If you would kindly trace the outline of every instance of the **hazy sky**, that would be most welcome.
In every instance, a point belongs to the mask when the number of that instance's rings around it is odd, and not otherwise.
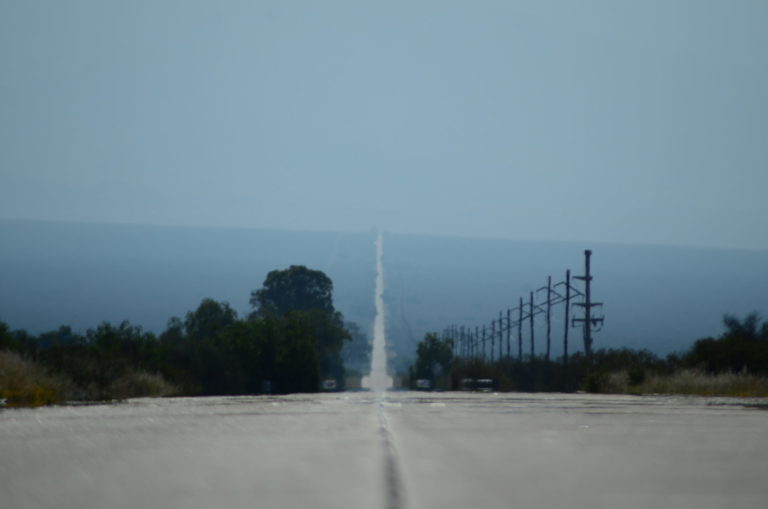
[[[0,0],[0,217],[166,224],[238,226],[323,230],[366,230],[375,225],[398,232],[602,241],[668,243],[768,249],[768,2],[762,0],[522,1],[369,1]]]

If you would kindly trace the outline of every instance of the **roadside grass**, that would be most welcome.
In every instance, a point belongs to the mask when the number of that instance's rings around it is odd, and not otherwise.
[[[180,394],[180,389],[160,375],[138,370],[129,371],[119,376],[106,387],[99,387],[94,384],[80,387],[66,376],[51,373],[38,363],[16,352],[0,350],[0,406],[9,407],[32,407],[65,403],[69,401],[92,401],[119,400],[137,397],[162,397]]]
[[[669,375],[650,374],[646,376],[638,377],[628,371],[621,371],[612,373],[603,378],[599,392],[633,394],[671,394],[711,396],[754,397],[768,397],[768,378],[754,375],[745,372],[739,373],[708,374],[700,370],[682,370]]]
[[[179,388],[169,382],[159,374],[155,374],[144,371],[129,371],[114,381],[109,387],[107,391],[111,398],[116,399],[124,399],[136,397],[159,397],[172,396],[180,393]]]
[[[64,377],[51,374],[37,363],[15,352],[5,351],[0,351],[0,399],[4,401],[4,406],[11,407],[27,406],[32,407],[60,403],[67,399],[73,388],[72,382]]]

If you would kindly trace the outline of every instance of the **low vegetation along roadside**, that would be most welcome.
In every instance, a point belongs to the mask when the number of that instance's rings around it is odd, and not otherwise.
[[[628,370],[609,374],[600,388],[601,392],[610,393],[635,394],[678,394],[708,396],[761,397],[768,397],[768,377],[755,375],[747,373],[728,373],[710,374],[700,369],[686,369],[670,374],[653,374],[646,377],[643,381],[633,384]]]
[[[618,349],[598,349],[588,359],[580,352],[567,358],[548,361],[541,357],[518,359],[503,359],[491,362],[476,358],[454,358],[452,338],[440,338],[435,334],[428,334],[418,347],[416,363],[411,367],[409,375],[412,388],[458,389],[477,388],[479,379],[481,388],[502,391],[568,391],[581,390],[600,393],[647,394],[677,394],[711,396],[768,397],[768,322],[763,322],[755,312],[742,319],[728,315],[724,317],[725,332],[716,338],[704,338],[696,341],[688,351],[661,358],[646,350]]]
[[[108,395],[107,399],[123,399],[131,397],[155,397],[170,396],[178,393],[179,389],[165,379],[162,375],[141,371],[129,371],[118,376],[114,380],[104,391],[93,385],[77,386],[70,377],[60,374],[52,374],[41,364],[16,352],[8,351],[0,351],[0,401],[3,406],[11,407],[26,406],[33,407],[75,400],[98,400],[100,395]]]
[[[73,386],[71,381],[64,377],[51,375],[40,365],[16,352],[6,351],[0,351],[0,399],[5,406],[37,406],[65,401]]]

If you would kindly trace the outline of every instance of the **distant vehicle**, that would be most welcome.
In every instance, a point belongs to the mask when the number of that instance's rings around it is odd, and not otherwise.
[[[474,379],[470,378],[465,378],[461,380],[460,389],[466,391],[491,392],[494,390],[494,380],[489,378]]]
[[[416,382],[416,388],[419,390],[430,390],[432,386],[432,385],[429,379],[417,379]]]
[[[481,392],[492,392],[494,389],[494,379],[484,378],[482,379],[477,379],[476,382],[475,390]]]
[[[327,379],[322,381],[322,389],[325,391],[335,391],[337,388],[337,383],[335,379]]]

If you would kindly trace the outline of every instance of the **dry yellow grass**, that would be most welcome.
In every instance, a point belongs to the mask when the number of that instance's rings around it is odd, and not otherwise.
[[[15,352],[0,351],[0,399],[4,400],[4,404],[9,407],[20,406],[38,406],[62,402],[73,385],[63,377],[50,375],[43,367]]]
[[[725,373],[714,375],[696,370],[683,370],[670,375],[648,375],[641,383],[634,385],[630,384],[629,374],[625,371],[609,374],[603,385],[603,392],[638,394],[677,394],[709,396],[758,397],[768,397],[768,378],[745,373]]]

